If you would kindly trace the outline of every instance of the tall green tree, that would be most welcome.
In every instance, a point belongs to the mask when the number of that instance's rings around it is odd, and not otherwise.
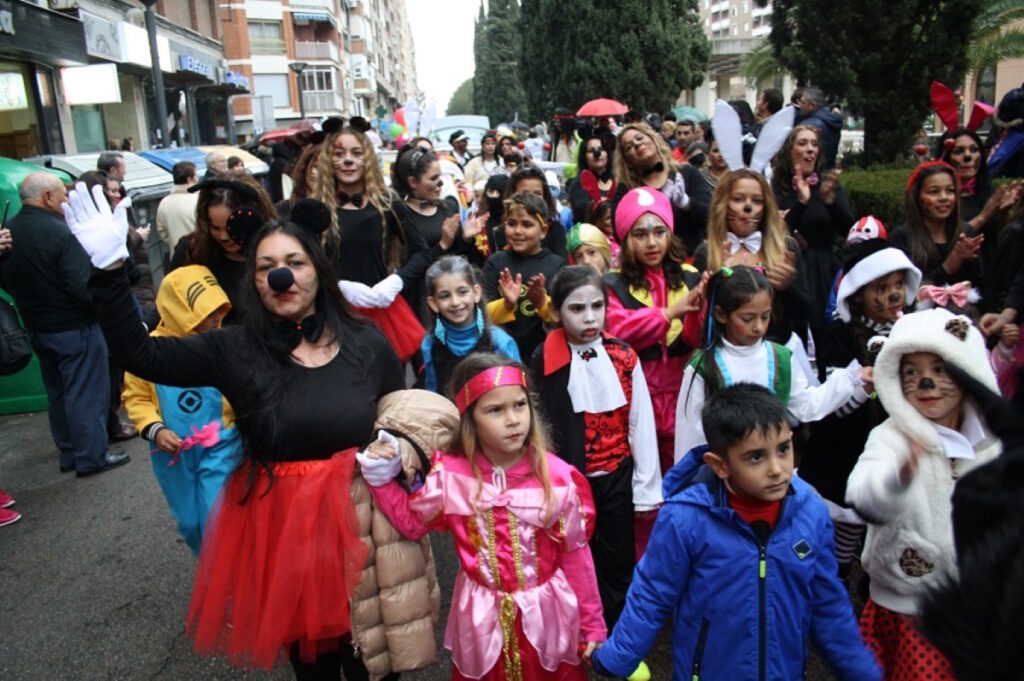
[[[606,97],[620,100],[636,110],[662,112],[670,108],[682,90],[695,87],[703,81],[710,55],[710,46],[700,23],[698,0],[522,0],[521,25],[527,50],[522,57],[522,75],[531,111],[550,113],[558,105],[574,110],[591,98]]]
[[[489,116],[493,124],[513,121],[517,115],[521,119],[527,119],[527,103],[522,81],[519,75],[520,57],[523,51],[523,38],[520,32],[520,8],[517,0],[490,0],[486,15],[482,3],[474,37],[475,71],[474,75],[473,94],[476,113]]]
[[[844,0],[774,0],[770,40],[781,63],[801,82],[809,82],[822,88],[827,94],[845,100],[848,110],[864,117],[866,163],[891,161],[907,154],[911,141],[930,110],[928,87],[933,79],[949,84],[961,82],[967,68],[967,46],[975,17],[988,0]]]
[[[470,78],[460,84],[452,95],[448,103],[446,113],[448,115],[459,115],[474,114],[477,110],[474,103],[474,79]]]

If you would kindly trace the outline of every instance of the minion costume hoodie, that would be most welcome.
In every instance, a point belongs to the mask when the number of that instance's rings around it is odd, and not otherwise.
[[[242,447],[232,408],[217,389],[211,387],[185,388],[152,383],[126,373],[123,397],[129,416],[145,438],[152,443],[152,462],[155,473],[178,525],[179,532],[194,552],[198,554],[206,519],[226,479],[240,463]],[[173,270],[163,280],[155,302],[162,320],[150,336],[182,337],[195,334],[198,327],[212,314],[231,310],[228,297],[211,272],[205,266],[187,266]],[[182,442],[179,452],[172,454],[158,450],[155,437],[165,428],[174,431]]]

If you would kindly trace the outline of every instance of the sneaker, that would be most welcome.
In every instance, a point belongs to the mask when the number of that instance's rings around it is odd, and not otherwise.
[[[0,527],[12,524],[20,520],[22,516],[19,512],[14,511],[0,507]]]
[[[5,492],[4,490],[0,489],[0,509],[5,509],[15,504],[15,499]]]

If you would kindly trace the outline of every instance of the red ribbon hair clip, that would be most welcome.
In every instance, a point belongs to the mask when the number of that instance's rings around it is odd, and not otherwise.
[[[937,167],[943,167],[949,170],[952,175],[957,186],[957,190],[959,195],[959,181],[958,176],[954,168],[947,162],[939,160],[932,160],[921,163],[917,166],[911,174],[907,182],[906,191],[909,193],[916,182],[920,174],[927,169]]]

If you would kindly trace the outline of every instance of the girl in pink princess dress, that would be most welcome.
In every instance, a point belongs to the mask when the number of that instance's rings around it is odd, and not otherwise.
[[[411,495],[396,478],[402,468],[395,444],[386,433],[357,456],[376,503],[405,537],[418,538],[432,530],[452,531],[461,565],[456,581],[444,641],[454,660],[452,678],[509,681],[537,678],[586,681],[587,675],[581,661],[607,636],[588,540],[593,529],[594,507],[588,483],[576,469],[548,451],[543,426],[537,417],[524,366],[513,360],[493,354],[473,353],[454,368],[452,380],[462,424],[449,453],[437,453],[427,477],[410,483]]]

